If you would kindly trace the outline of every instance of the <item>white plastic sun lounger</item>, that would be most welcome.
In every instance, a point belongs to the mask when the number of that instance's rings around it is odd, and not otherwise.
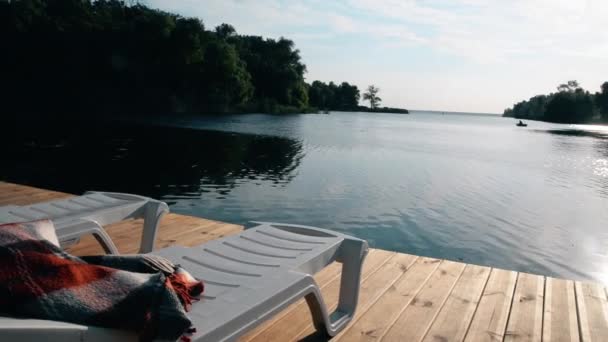
[[[193,248],[172,247],[153,252],[183,266],[197,278],[205,282],[205,291],[200,301],[193,304],[192,311],[188,314],[197,330],[192,341],[234,341],[243,334],[301,298],[305,298],[317,329],[333,336],[343,329],[353,317],[358,299],[362,263],[368,251],[367,242],[331,231],[305,226],[269,223],[262,223],[237,235],[211,241]],[[119,341],[134,340],[135,336],[120,331],[51,321],[0,318],[0,340],[18,339],[22,341],[101,341],[106,340]],[[312,275],[334,261],[343,263],[338,308],[330,315]]]
[[[21,222],[47,218],[52,220],[55,226],[57,234],[62,246],[66,246],[78,240],[83,235],[92,233],[107,253],[118,254],[117,248],[103,228],[103,226],[131,218],[144,218],[144,226],[140,248],[140,253],[146,253],[153,250],[158,224],[161,217],[169,211],[168,206],[163,202],[146,197],[131,194],[104,192],[88,192],[81,196],[21,206],[12,205],[0,207],[0,223]]]

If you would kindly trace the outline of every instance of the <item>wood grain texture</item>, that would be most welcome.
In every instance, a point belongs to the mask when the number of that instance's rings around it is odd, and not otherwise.
[[[525,273],[519,273],[506,333],[503,341],[541,341],[542,331],[543,309],[544,285],[544,277]]]
[[[467,331],[489,276],[491,268],[473,265],[467,265],[462,275],[458,280],[454,288],[432,324],[423,341],[431,342],[434,341],[462,341]]]
[[[608,341],[608,306],[607,295],[604,287],[598,284],[577,281],[575,284],[575,289],[577,304],[579,315],[579,319],[581,338],[582,342],[601,341]]]
[[[544,311],[543,322],[543,341],[579,341],[578,321],[574,285],[574,281],[558,279],[547,277],[545,283]]]
[[[411,302],[389,329],[383,339],[389,341],[418,341],[425,335],[445,301],[451,292],[456,282],[460,277],[465,267],[465,264],[443,260],[437,270],[433,273],[420,292],[413,298]]]
[[[416,262],[395,284],[391,285],[384,295],[343,332],[331,340],[334,341],[375,341],[383,337],[393,323],[411,302],[432,274],[438,267],[441,260],[421,257]]]
[[[517,273],[500,269],[492,269],[487,283],[465,338],[466,342],[481,341],[502,341],[504,336],[511,306],[517,278]]]

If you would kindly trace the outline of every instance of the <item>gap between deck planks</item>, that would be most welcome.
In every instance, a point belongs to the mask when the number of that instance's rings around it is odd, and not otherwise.
[[[595,283],[560,279],[393,252],[372,249],[364,265],[358,310],[351,324],[331,341],[603,341],[608,341],[608,291],[605,286]],[[216,238],[241,232],[242,226],[184,215],[168,214],[162,219],[155,248],[161,248],[175,244],[187,246],[197,245]],[[239,341],[325,341],[327,337],[314,331],[307,305],[303,300],[292,305],[242,337]],[[0,181],[0,205],[22,205],[73,196],[69,194]],[[142,229],[141,220],[131,220],[105,227],[122,253],[137,253]],[[328,307],[334,309],[337,304],[340,278],[340,264],[334,263],[315,275]],[[68,251],[78,255],[102,253],[102,249],[92,237],[85,237]]]

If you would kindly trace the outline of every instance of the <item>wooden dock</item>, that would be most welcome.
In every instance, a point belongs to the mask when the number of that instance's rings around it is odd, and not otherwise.
[[[332,341],[591,341],[608,341],[608,290],[601,284],[559,279],[469,264],[372,249],[364,264],[358,310],[354,321]],[[177,214],[169,214],[161,221],[156,249],[174,244],[190,246],[241,231],[242,226]],[[321,341],[326,339],[316,334],[306,304],[301,300],[243,337],[240,341]],[[21,205],[71,196],[73,195],[4,182],[0,182],[0,205],[14,204]],[[122,254],[137,252],[141,230],[141,222],[128,221],[106,227]],[[335,308],[337,304],[340,274],[340,265],[334,263],[315,276],[328,306]],[[73,253],[79,255],[102,253],[102,250],[93,238],[83,238],[80,243],[69,250]]]

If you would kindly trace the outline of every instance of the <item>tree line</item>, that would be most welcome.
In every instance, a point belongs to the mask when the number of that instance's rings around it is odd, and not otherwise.
[[[139,114],[264,112],[268,113],[307,112],[317,109],[332,110],[351,110],[359,108],[360,93],[357,87],[346,82],[339,85],[316,81],[309,85],[305,81],[306,67],[293,41],[285,38],[273,39],[257,36],[239,35],[231,25],[223,24],[208,30],[201,20],[149,8],[141,4],[130,5],[118,0],[0,0],[0,30],[4,51],[0,56],[0,72],[2,76],[2,105],[6,113],[46,115],[50,117],[65,115],[135,115]]]
[[[580,87],[578,81],[572,80],[558,86],[556,93],[552,93],[548,95],[537,95],[526,100],[517,103],[511,108],[505,110],[502,116],[523,119],[529,119],[546,121],[560,123],[571,123],[608,122],[608,82],[604,82],[601,86],[600,92],[593,94]]]

